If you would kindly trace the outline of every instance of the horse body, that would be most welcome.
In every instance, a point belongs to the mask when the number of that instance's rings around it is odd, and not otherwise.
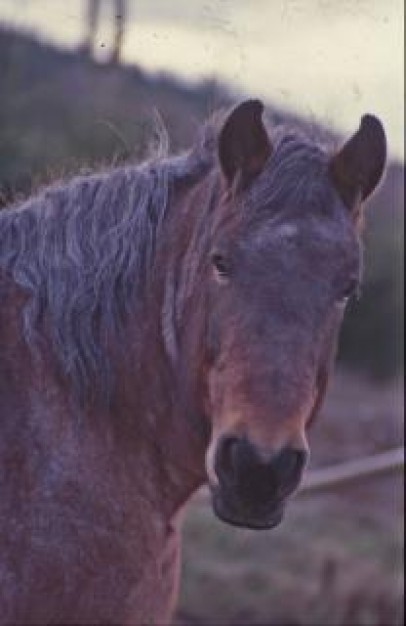
[[[368,169],[345,155],[355,173],[365,175],[351,195],[351,179],[342,176],[343,163],[337,158],[327,174],[327,157],[312,148],[295,174],[296,193],[283,202],[281,173],[293,167],[289,140],[274,152],[261,121],[257,101],[236,108],[214,139],[210,131],[192,154],[154,166],[122,169],[108,174],[78,179],[0,215],[0,556],[0,616],[4,623],[89,623],[162,624],[169,621],[175,603],[179,574],[179,533],[181,512],[190,495],[209,477],[216,514],[227,522],[254,528],[273,527],[281,518],[284,502],[297,486],[307,453],[305,430],[323,398],[342,308],[333,300],[359,270],[359,250],[351,204],[359,208],[357,192],[367,195],[380,177],[375,159]],[[303,162],[318,182],[307,199]],[[299,200],[312,214],[297,213]]]
[[[164,623],[173,605],[178,577],[178,510],[203,478],[196,456],[192,461],[181,451],[189,449],[186,423],[183,436],[176,428],[170,432],[171,407],[161,415],[155,414],[151,428],[145,416],[151,417],[151,409],[143,413],[141,393],[137,394],[138,406],[129,403],[113,416],[121,419],[119,433],[110,420],[112,416],[100,410],[86,413],[87,425],[78,427],[68,390],[56,376],[51,354],[41,368],[35,368],[30,351],[21,339],[21,294],[8,294],[9,302],[20,300],[20,306],[9,306],[1,320],[2,363],[0,371],[2,407],[1,542],[2,565],[1,606],[3,623]],[[123,429],[123,423],[132,424],[139,417],[140,435]],[[147,388],[149,380],[139,380]],[[162,415],[168,423],[159,423]],[[158,448],[163,439],[165,449]]]

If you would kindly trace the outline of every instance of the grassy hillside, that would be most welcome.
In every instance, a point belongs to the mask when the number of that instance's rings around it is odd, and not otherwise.
[[[189,142],[200,122],[209,113],[211,88],[208,84],[195,89],[175,83],[170,78],[149,76],[135,67],[110,67],[97,64],[80,56],[41,44],[32,37],[0,29],[0,55],[2,66],[0,77],[0,182],[4,193],[28,192],[37,181],[104,163],[112,164],[129,159],[137,160],[148,154],[149,142],[154,141],[155,109],[159,110],[170,133],[172,148],[177,150]]]
[[[85,59],[78,54],[62,51],[40,43],[34,37],[0,29],[0,204],[6,204],[17,195],[26,195],[40,183],[81,170],[143,158],[159,144],[161,117],[169,135],[171,149],[175,151],[189,145],[201,121],[222,104],[231,102],[231,98],[226,89],[209,82],[191,87],[164,75],[150,75],[133,66],[104,66]],[[362,301],[352,304],[343,331],[340,355],[341,361],[376,377],[390,377],[400,370],[402,362],[401,345],[402,294],[400,289],[402,273],[403,166],[393,163],[389,165],[386,181],[372,201],[367,222],[366,279]],[[288,119],[286,115],[270,106],[270,111],[275,122]],[[315,128],[315,132],[326,132]]]

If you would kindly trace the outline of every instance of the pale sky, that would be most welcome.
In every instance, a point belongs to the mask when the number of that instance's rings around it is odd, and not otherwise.
[[[126,34],[123,56],[126,62],[134,62],[149,70],[165,70],[191,81],[209,77],[222,79],[252,97],[261,97],[291,111],[303,114],[345,133],[351,133],[357,128],[361,115],[366,112],[374,113],[381,118],[386,128],[390,153],[399,158],[404,158],[404,69],[403,0],[129,0],[130,18]],[[82,41],[84,30],[83,16],[86,4],[84,0],[0,0],[0,21],[34,30],[44,39],[74,48]],[[98,36],[98,44],[109,43],[111,33],[108,27],[109,3],[105,0],[104,22]]]

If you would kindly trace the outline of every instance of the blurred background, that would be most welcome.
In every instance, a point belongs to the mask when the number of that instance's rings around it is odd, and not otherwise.
[[[340,142],[357,128],[361,114],[370,112],[380,116],[387,130],[390,157],[385,181],[368,207],[365,236],[365,274],[361,300],[351,302],[341,336],[337,370],[324,407],[311,435],[312,470],[390,450],[401,445],[403,408],[403,255],[404,143],[403,0],[135,0],[0,0],[0,208],[33,192],[38,186],[73,173],[143,159],[157,149],[162,123],[168,131],[172,152],[189,146],[202,120],[219,108],[246,96],[263,98],[273,123],[295,121]],[[403,507],[400,472],[395,472],[315,493],[298,495],[279,529],[258,533],[230,528],[215,519],[205,499],[199,496],[189,509],[186,520],[181,594],[177,623],[210,625],[389,626],[402,624]]]

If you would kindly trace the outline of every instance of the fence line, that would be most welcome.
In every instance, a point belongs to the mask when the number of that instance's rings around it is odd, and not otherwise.
[[[343,484],[363,480],[375,476],[401,470],[404,465],[404,451],[403,447],[399,447],[384,452],[352,461],[345,462],[340,464],[325,468],[316,469],[308,471],[304,478],[302,486],[298,493],[305,495],[311,493],[330,489]]]
[[[405,461],[404,456],[404,447],[399,447],[356,460],[344,462],[339,464],[324,468],[309,470],[305,475],[301,486],[297,495],[302,496],[310,495],[313,493],[332,490],[336,487],[346,484],[356,482],[370,478],[402,470]],[[209,494],[206,486],[199,491],[197,501],[205,502]]]

